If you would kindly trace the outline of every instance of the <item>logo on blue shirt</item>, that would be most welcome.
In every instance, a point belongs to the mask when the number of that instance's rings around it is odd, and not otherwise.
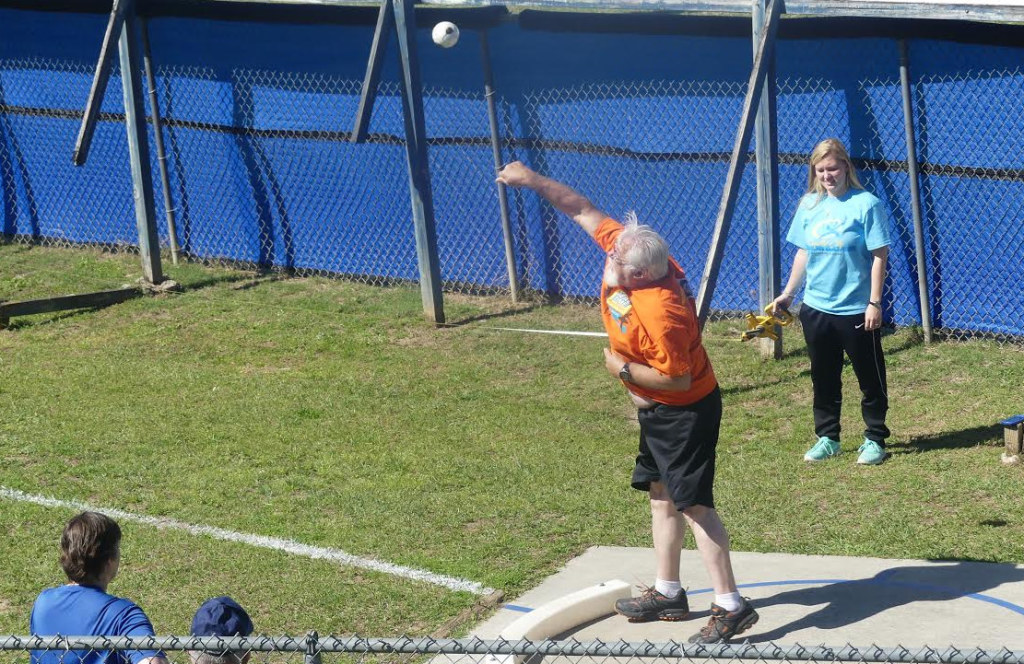
[[[809,248],[811,247],[822,250],[842,250],[845,246],[843,239],[843,235],[846,230],[846,225],[843,220],[833,217],[827,217],[813,223],[807,230]]]

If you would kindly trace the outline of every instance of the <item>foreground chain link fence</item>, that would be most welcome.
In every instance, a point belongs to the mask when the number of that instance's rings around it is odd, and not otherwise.
[[[239,664],[248,656],[248,662],[291,662],[295,664],[322,664],[333,661],[360,662],[434,662],[448,664],[517,664],[547,662],[594,664],[628,662],[802,662],[806,663],[847,662],[890,664],[1020,664],[1024,659],[1024,652],[998,648],[973,648],[893,647],[844,645],[839,647],[740,643],[707,645],[673,642],[614,642],[566,640],[521,641],[416,637],[382,638],[319,636],[313,631],[305,636],[205,637],[63,637],[11,636],[0,639],[0,658],[32,653],[46,661],[73,663],[90,653],[105,655],[115,650],[134,657],[163,655],[174,662],[187,663],[202,655],[205,664]]]
[[[344,278],[374,285],[418,282],[419,273],[410,203],[399,83],[385,79],[380,85],[366,143],[349,140],[363,82],[357,77],[330,73],[302,57],[279,67],[204,62],[202,57],[155,49],[156,83],[171,209],[156,195],[158,237],[166,253],[174,230],[180,256],[192,261]],[[848,145],[866,187],[882,199],[893,223],[890,268],[884,297],[886,322],[899,326],[923,325],[918,274],[926,279],[932,327],[947,338],[1024,343],[1024,290],[1017,285],[1018,257],[1024,253],[1024,69],[1003,64],[1020,56],[1019,50],[958,47],[942,42],[910,42],[911,63],[922,63],[911,91],[920,174],[926,264],[917,262],[896,41],[875,40],[839,73],[780,70],[778,92],[780,227],[783,238],[796,203],[806,187],[806,155],[821,138],[835,136]],[[633,211],[664,234],[695,289],[703,272],[747,85],[741,76],[689,71],[679,79],[605,77],[580,69],[582,83],[538,84],[504,64],[515,85],[496,89],[501,159],[519,159],[580,189],[614,217]],[[57,57],[6,57],[0,42],[0,234],[6,241],[133,250],[137,243],[122,99],[116,85],[110,86],[102,105],[92,156],[84,167],[72,167],[69,157],[93,73],[91,60]],[[425,77],[424,101],[441,280],[446,293],[511,293],[496,184],[486,99],[482,84],[434,85]],[[594,302],[603,257],[572,222],[532,195],[513,191],[509,217],[516,279],[529,297],[558,302]],[[754,156],[749,152],[712,307],[712,318],[731,317],[757,308],[759,276]],[[832,56],[828,40],[801,44],[802,63]],[[783,280],[795,249],[782,241]],[[479,77],[478,63],[462,64],[466,78]]]

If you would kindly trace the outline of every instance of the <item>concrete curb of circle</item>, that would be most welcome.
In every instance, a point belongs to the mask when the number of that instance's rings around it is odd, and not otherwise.
[[[606,615],[610,614],[616,600],[631,597],[631,585],[621,580],[614,579],[563,596],[551,601],[524,615],[501,630],[499,638],[511,641],[524,639],[534,641],[543,640],[568,631],[573,628]],[[489,655],[484,660],[485,664],[524,664],[526,657],[519,655]]]

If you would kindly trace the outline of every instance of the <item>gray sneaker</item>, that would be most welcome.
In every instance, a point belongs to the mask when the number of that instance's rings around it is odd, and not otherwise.
[[[646,587],[640,597],[636,597],[617,600],[614,607],[616,612],[627,617],[630,622],[645,622],[654,620],[671,621],[678,621],[685,620],[689,614],[689,609],[685,590],[680,590],[678,594],[673,598],[666,597],[652,587]]]
[[[737,611],[729,612],[716,604],[712,604],[710,618],[706,626],[688,639],[689,643],[700,644],[713,644],[727,641],[748,629],[758,621],[759,616],[745,597]]]

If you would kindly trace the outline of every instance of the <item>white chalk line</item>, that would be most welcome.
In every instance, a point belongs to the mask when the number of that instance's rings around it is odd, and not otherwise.
[[[50,507],[99,512],[118,520],[135,522],[166,530],[178,530],[201,536],[284,552],[317,560],[327,560],[348,566],[371,570],[403,578],[432,584],[456,591],[467,592],[484,596],[492,594],[495,590],[467,580],[353,555],[342,550],[308,545],[289,539],[242,533],[210,526],[191,524],[169,518],[140,515],[114,508],[95,507],[75,500],[62,500],[44,496],[31,494],[18,490],[0,486],[0,497],[15,501]]]
[[[567,336],[583,336],[604,337],[608,336],[606,332],[582,332],[575,330],[534,330],[527,328],[503,328],[486,325],[476,325],[473,329],[484,330],[497,330],[501,332],[524,332],[528,334],[561,334]],[[439,323],[445,327],[464,327],[453,323]]]
[[[607,337],[607,333],[601,332],[575,331],[565,330],[528,329],[524,328],[514,328],[498,327],[480,326],[484,329],[487,329],[528,333],[561,335],[574,336],[597,337]]]

